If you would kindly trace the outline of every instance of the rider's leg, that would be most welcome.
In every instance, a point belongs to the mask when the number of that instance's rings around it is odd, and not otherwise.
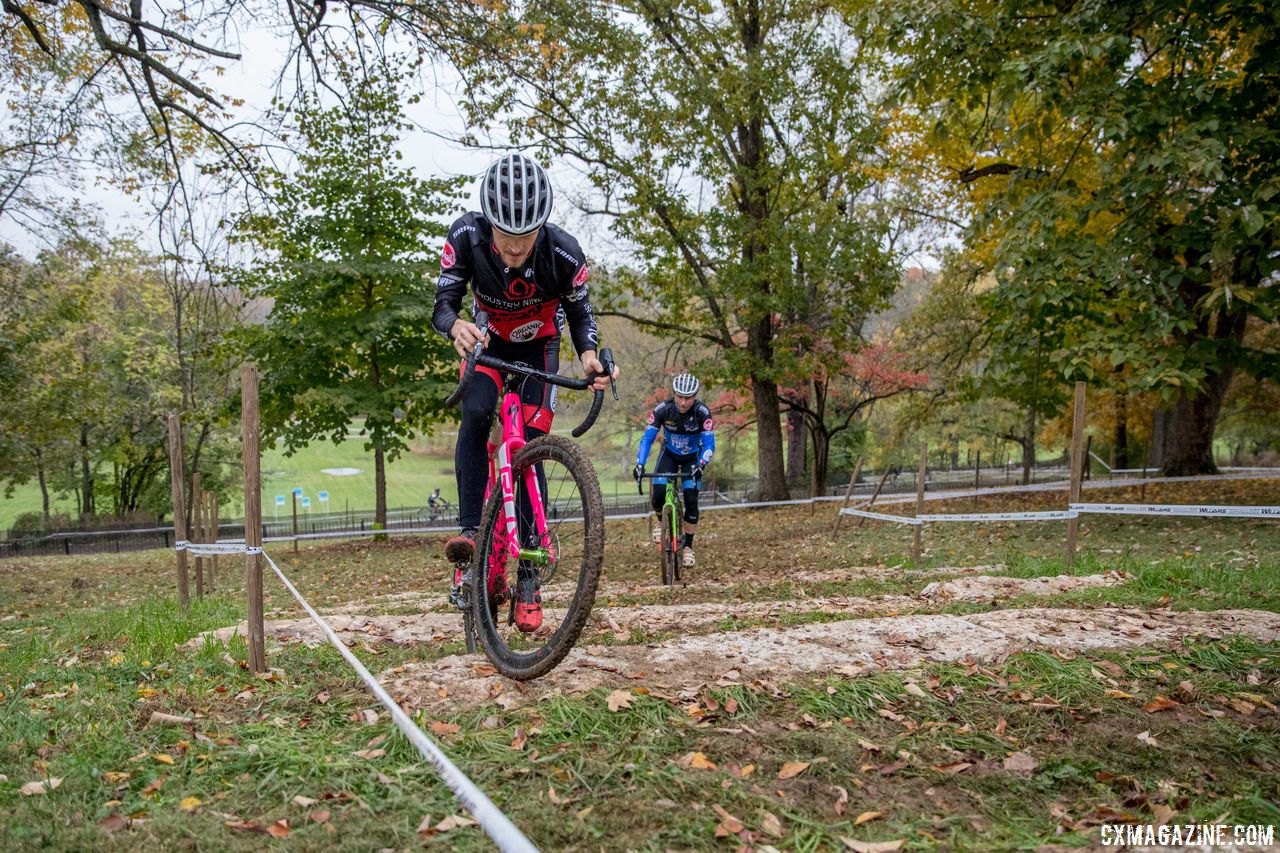
[[[653,532],[653,541],[660,542],[662,533],[661,524],[661,518],[669,481],[665,478],[656,478],[652,481],[652,506],[657,516]],[[654,474],[667,474],[676,471],[678,466],[677,460],[664,449],[660,453],[654,470]]]
[[[478,368],[476,374],[464,394],[461,405],[461,419],[455,451],[455,468],[459,499],[459,521],[461,532],[446,543],[446,557],[453,563],[468,562],[474,550],[474,543],[481,516],[488,473],[486,443],[495,413],[498,389],[493,377]]]
[[[690,481],[685,480],[683,492],[684,497],[683,540],[683,561],[685,566],[693,566],[695,562],[693,547],[693,543],[697,525],[700,516],[698,504],[698,487],[695,481],[690,488]]]

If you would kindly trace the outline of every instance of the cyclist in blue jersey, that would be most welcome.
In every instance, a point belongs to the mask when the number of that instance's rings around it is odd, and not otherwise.
[[[660,429],[664,431],[664,445],[654,471],[658,474],[676,471],[679,467],[692,468],[692,476],[683,481],[684,505],[683,566],[692,567],[696,562],[693,549],[694,536],[699,518],[698,491],[704,470],[713,457],[715,445],[712,414],[706,404],[696,398],[701,384],[692,374],[682,373],[672,380],[673,397],[661,403],[650,414],[647,427],[641,439],[633,474],[638,482],[644,472],[651,449]],[[652,482],[651,500],[654,511],[660,513],[666,496],[666,478],[654,478]],[[656,526],[653,531],[654,542],[659,541],[662,531]]]

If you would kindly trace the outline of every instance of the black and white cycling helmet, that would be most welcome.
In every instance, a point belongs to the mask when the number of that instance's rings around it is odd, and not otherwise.
[[[481,180],[479,190],[482,213],[494,228],[513,236],[529,235],[547,222],[552,208],[553,192],[549,179],[544,169],[534,161],[520,154],[513,153],[499,159],[490,165]]]
[[[681,396],[695,396],[698,392],[700,388],[700,382],[696,377],[688,373],[682,373],[674,378],[672,382],[672,389],[675,394]]]

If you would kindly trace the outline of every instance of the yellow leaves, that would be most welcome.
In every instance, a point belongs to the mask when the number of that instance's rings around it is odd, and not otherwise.
[[[784,763],[777,775],[777,779],[784,780],[792,779],[803,773],[810,766],[810,762],[789,761]]]
[[[203,802],[197,797],[193,796],[189,796],[182,799],[179,804],[179,808],[183,811],[189,812],[193,812],[201,806]]]
[[[166,753],[159,753],[152,756],[153,760],[159,763],[167,765],[174,765],[175,762],[173,757]]]
[[[702,752],[698,751],[688,753],[675,761],[675,764],[683,769],[714,770],[717,765],[713,762]]]

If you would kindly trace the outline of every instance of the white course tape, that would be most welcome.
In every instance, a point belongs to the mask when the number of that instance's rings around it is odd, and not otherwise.
[[[1075,518],[1079,515],[1074,509],[1063,511],[1043,511],[983,513],[937,514],[922,514],[918,517],[925,522],[1011,521],[1031,521],[1062,520]]]
[[[845,514],[910,525],[919,525],[923,524],[922,519],[918,518],[906,517],[894,515],[884,514],[849,508],[844,508],[840,510],[841,514]]]
[[[406,737],[435,768],[457,799],[474,817],[484,831],[502,851],[538,851],[533,844],[409,717],[323,619],[306,601],[270,557],[261,548],[230,543],[200,544],[182,542],[177,550],[188,549],[194,553],[217,554],[238,553],[261,554],[286,588],[320,628],[326,638],[353,669],[378,700],[389,712],[396,725]]]
[[[1219,516],[1240,517],[1280,518],[1280,506],[1181,505],[1113,504],[1101,503],[1071,503],[1071,508],[1081,513],[1207,517]]]

